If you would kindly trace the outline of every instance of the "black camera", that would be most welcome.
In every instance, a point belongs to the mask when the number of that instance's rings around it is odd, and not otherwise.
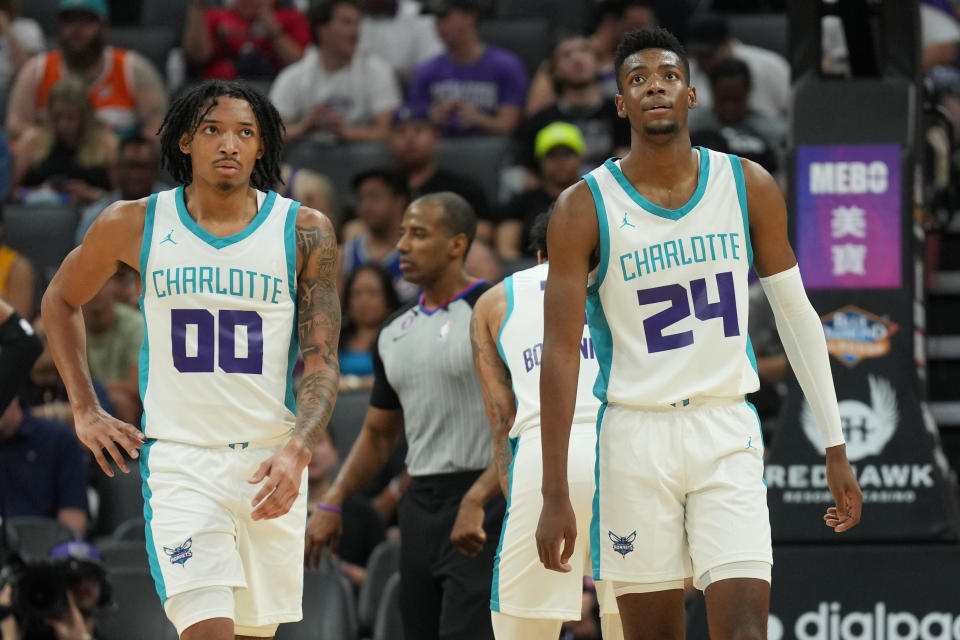
[[[11,590],[11,600],[10,611],[16,619],[20,640],[56,640],[57,636],[45,620],[68,617],[69,612],[68,592],[71,581],[71,569],[68,563],[58,560],[54,561],[46,560],[26,563],[15,558],[8,567]]]

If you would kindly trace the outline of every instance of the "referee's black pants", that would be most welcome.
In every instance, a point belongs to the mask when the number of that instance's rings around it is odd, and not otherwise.
[[[505,500],[500,495],[486,504],[484,524],[486,541],[482,551],[474,558],[465,557],[450,543],[450,536],[462,498],[482,472],[469,472],[413,477],[398,507],[399,526],[401,531],[400,584],[400,604],[405,640],[493,640],[489,605],[495,552],[498,545],[505,509]]]

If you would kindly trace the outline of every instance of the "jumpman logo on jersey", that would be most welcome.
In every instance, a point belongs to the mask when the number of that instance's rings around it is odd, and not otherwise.
[[[172,235],[174,231],[172,228],[169,233],[167,235],[159,244],[162,244],[166,242],[169,242],[175,245],[178,243],[176,241],[172,239]]]
[[[628,220],[627,217],[628,214],[625,211],[623,215],[623,220],[619,228],[623,228],[628,226],[632,228],[636,228],[635,225]]]
[[[758,450],[757,448],[752,446],[752,436],[748,436],[748,442],[746,447],[745,450],[751,450],[749,449]]]

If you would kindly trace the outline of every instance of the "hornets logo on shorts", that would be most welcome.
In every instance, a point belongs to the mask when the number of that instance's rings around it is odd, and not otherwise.
[[[628,537],[621,537],[611,531],[608,531],[609,536],[613,544],[613,549],[623,557],[634,550],[633,542],[636,538],[636,531],[633,531]]]
[[[178,564],[182,567],[193,555],[191,550],[192,544],[192,538],[188,538],[185,542],[175,548],[163,547],[164,551],[170,558],[171,564]]]

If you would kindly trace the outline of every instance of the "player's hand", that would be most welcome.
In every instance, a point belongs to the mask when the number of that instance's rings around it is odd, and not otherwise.
[[[839,533],[849,530],[858,524],[861,518],[863,496],[845,453],[845,444],[827,448],[826,468],[828,485],[833,496],[836,506],[828,508],[824,518],[825,524]]]
[[[332,551],[336,550],[343,531],[341,514],[330,510],[322,509],[315,509],[308,519],[305,538],[304,564],[307,568],[316,569],[320,566],[323,547],[329,544]],[[322,501],[324,504],[337,507],[341,506],[341,502],[334,499],[327,494]]]
[[[540,560],[547,569],[567,573],[572,569],[568,562],[573,552],[577,533],[575,516],[568,494],[562,496],[550,497],[545,496],[536,534],[537,547]]]
[[[121,448],[133,459],[138,458],[144,437],[142,432],[134,427],[111,416],[99,406],[95,408],[75,415],[75,428],[78,439],[92,452],[98,464],[107,476],[114,477],[114,472],[105,454],[105,450],[123,473],[129,473]]]
[[[305,444],[299,437],[294,437],[277,453],[264,460],[248,482],[252,484],[264,483],[251,502],[254,509],[251,516],[253,520],[271,519],[287,514],[299,494],[303,470],[309,462],[311,455]]]
[[[475,557],[482,550],[487,538],[483,525],[484,519],[484,506],[468,495],[461,502],[453,528],[450,535],[450,539],[452,543],[460,553],[468,557]]]

